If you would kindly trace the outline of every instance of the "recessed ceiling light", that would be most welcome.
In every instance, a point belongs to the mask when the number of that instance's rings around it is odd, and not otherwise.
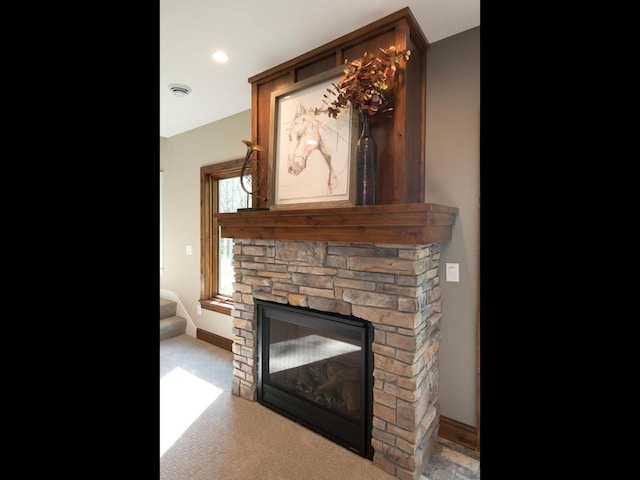
[[[176,96],[180,97],[184,97],[188,95],[192,91],[191,87],[188,86],[183,84],[179,84],[173,83],[175,84],[169,84],[168,87],[172,93]]]
[[[213,60],[219,63],[225,63],[229,60],[228,55],[224,52],[220,50],[217,50],[212,56]]]

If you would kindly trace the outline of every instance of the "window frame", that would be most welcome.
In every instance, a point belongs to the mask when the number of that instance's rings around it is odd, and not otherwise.
[[[239,177],[245,158],[204,166],[200,168],[201,192],[201,273],[200,305],[204,309],[230,315],[233,307],[233,297],[218,293],[219,280],[218,276],[219,268],[219,231],[218,222],[215,214],[218,210],[218,180]]]

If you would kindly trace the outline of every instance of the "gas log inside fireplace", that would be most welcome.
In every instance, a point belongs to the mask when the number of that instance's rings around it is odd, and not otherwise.
[[[255,300],[257,319],[258,347],[257,394],[260,403],[368,459],[373,459],[373,450],[371,446],[373,361],[372,352],[373,328],[369,322],[355,317],[324,313],[305,308],[259,300]]]

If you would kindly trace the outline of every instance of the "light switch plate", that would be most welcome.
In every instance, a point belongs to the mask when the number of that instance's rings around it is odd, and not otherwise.
[[[457,263],[446,263],[446,281],[453,282],[459,282],[459,264]]]

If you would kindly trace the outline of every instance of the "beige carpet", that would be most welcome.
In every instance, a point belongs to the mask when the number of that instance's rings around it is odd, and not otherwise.
[[[160,479],[165,480],[258,480],[395,480],[394,476],[387,474],[371,462],[259,404],[231,395],[231,386],[233,363],[233,353],[186,335],[180,335],[160,342]]]

